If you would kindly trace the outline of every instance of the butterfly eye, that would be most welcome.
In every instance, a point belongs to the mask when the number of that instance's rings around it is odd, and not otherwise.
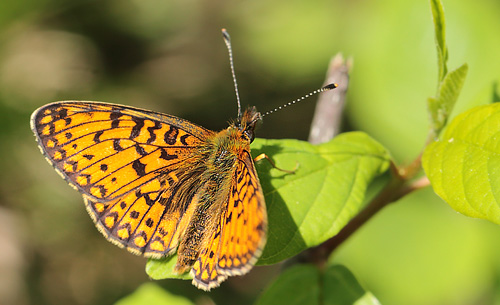
[[[244,133],[244,134],[250,142],[251,144],[254,141],[255,137],[254,131],[250,129],[249,130],[245,130]]]

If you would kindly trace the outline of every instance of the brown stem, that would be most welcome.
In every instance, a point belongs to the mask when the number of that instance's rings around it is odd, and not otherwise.
[[[407,181],[394,177],[374,199],[358,214],[336,235],[320,245],[312,249],[310,258],[319,266],[323,268],[331,253],[337,248],[373,216],[385,206],[400,199],[409,193],[422,188],[428,186],[430,183],[427,177],[423,177],[407,185],[406,184]]]
[[[417,190],[421,189],[430,185],[430,182],[426,175],[418,179],[409,184],[402,187],[400,191],[400,195],[399,199],[410,193]]]
[[[399,170],[399,174],[406,180],[412,179],[421,170],[422,166],[421,161],[423,153],[423,148],[415,160],[407,166]],[[430,131],[425,142],[424,147],[424,148],[428,145],[433,141],[435,137],[434,132]]]
[[[349,79],[348,72],[351,66],[350,62],[345,62],[341,54],[338,54],[331,59],[325,82],[325,84],[337,83],[338,87],[334,90],[323,92],[319,96],[310,130],[309,142],[313,144],[320,144],[328,141],[340,132],[341,119],[345,103]]]

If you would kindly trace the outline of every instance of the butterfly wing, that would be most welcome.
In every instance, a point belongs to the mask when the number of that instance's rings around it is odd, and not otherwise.
[[[190,192],[179,192],[180,185],[184,185],[183,190],[195,182],[186,173],[188,169],[192,170],[199,160],[197,152],[212,132],[189,122],[176,117],[130,107],[94,102],[58,102],[41,107],[32,114],[31,125],[42,152],[57,171],[68,183],[83,194],[88,211],[103,234],[114,243],[125,246],[134,253],[144,253],[148,256],[161,256],[175,248],[181,229],[191,215],[189,207],[194,195],[195,189]]]
[[[120,246],[125,247],[132,253],[157,258],[170,254],[177,246],[180,238],[193,214],[196,204],[193,197],[178,197],[176,191],[181,187],[177,185],[163,190],[159,184],[159,180],[155,179],[144,185],[134,192],[129,193],[115,201],[105,203],[84,198],[87,209],[99,230],[112,242]]]
[[[193,285],[206,290],[216,287],[229,276],[246,274],[256,262],[261,253],[266,241],[267,215],[263,193],[249,150],[243,150],[238,160],[237,166],[228,198],[227,207],[221,215],[218,226],[206,248],[201,251],[200,256],[192,267]]]

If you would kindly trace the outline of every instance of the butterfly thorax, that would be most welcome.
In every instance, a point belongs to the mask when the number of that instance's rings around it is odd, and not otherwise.
[[[205,168],[206,175],[213,176],[221,176],[222,180],[224,175],[233,175],[236,163],[238,159],[244,151],[250,151],[250,145],[254,138],[254,131],[257,123],[261,118],[261,114],[256,111],[255,107],[251,107],[244,112],[236,122],[231,123],[229,127],[215,134],[209,141],[206,151],[201,162]],[[215,177],[203,177],[212,180],[219,180]]]

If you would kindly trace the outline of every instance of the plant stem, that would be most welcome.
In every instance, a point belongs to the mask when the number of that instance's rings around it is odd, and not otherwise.
[[[367,206],[349,222],[346,226],[342,228],[338,234],[316,247],[311,249],[310,258],[313,262],[322,268],[326,263],[331,253],[336,249],[370,219],[385,206],[400,199],[406,195],[414,191],[422,188],[428,186],[430,182],[425,176],[408,184],[406,180],[401,179],[394,175],[393,177],[389,182]]]
[[[330,140],[340,132],[341,121],[345,104],[349,80],[348,72],[351,65],[350,61],[345,62],[341,54],[339,53],[331,59],[324,84],[338,83],[338,87],[334,90],[321,93],[319,96],[310,130],[309,141],[312,144],[318,144],[326,142]]]

